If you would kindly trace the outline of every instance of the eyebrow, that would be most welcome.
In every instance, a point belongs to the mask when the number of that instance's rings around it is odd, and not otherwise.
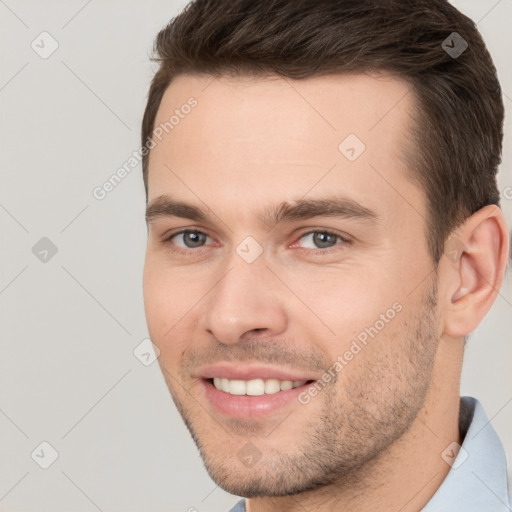
[[[305,220],[317,217],[335,217],[360,220],[375,223],[379,221],[380,217],[376,212],[345,196],[337,196],[324,198],[306,199],[301,198],[290,202],[284,202],[266,208],[258,219],[263,226],[271,229],[280,223],[298,220]],[[213,224],[216,216],[210,209],[204,210],[194,205],[176,200],[168,195],[161,195],[151,202],[146,208],[146,223],[148,224],[161,217],[177,217],[199,222],[207,222]]]

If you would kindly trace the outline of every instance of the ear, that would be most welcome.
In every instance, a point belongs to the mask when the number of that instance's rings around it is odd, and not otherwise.
[[[498,206],[491,205],[483,208],[472,215],[458,228],[446,242],[444,255],[446,259],[443,271],[448,285],[444,307],[444,333],[454,337],[463,337],[473,332],[490,309],[496,298],[503,281],[509,255],[509,238],[508,229],[502,211]]]

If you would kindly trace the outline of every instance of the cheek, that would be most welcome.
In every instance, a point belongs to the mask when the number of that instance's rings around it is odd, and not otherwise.
[[[199,280],[193,278],[190,273],[177,271],[155,263],[151,258],[147,258],[144,270],[143,286],[145,311],[148,328],[153,341],[162,350],[161,345],[165,347],[172,338],[174,344],[183,334],[179,334],[186,326],[190,326],[194,316],[198,310],[195,306],[205,292]]]
[[[371,268],[355,265],[348,268],[322,268],[317,271],[302,272],[290,277],[290,281],[293,285],[293,290],[301,301],[294,301],[296,318],[304,318],[304,314],[313,321],[330,337],[335,336],[337,341],[336,349],[340,348],[365,329],[373,325],[380,319],[380,315],[393,308],[393,304],[397,302],[398,294],[390,284],[389,280],[379,280],[379,275],[384,275],[383,271],[378,273]],[[396,311],[390,311],[391,316]]]

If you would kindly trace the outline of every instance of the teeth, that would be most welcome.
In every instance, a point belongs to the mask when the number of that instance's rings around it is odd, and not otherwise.
[[[292,389],[293,385],[293,382],[291,381],[281,381],[280,384],[280,388],[282,391]]]
[[[247,381],[241,380],[232,380],[224,378],[216,378],[213,379],[214,386],[218,389],[230,394],[237,395],[242,395],[259,396],[265,394],[274,394],[280,391],[284,391],[304,385],[307,381],[289,381],[291,380],[280,381],[276,379],[255,379]]]
[[[265,381],[265,393],[268,394],[272,394],[280,391],[281,390],[280,385],[280,381],[276,379],[269,379]]]
[[[249,395],[256,396],[265,394],[265,384],[264,380],[260,379],[250,380],[246,383],[243,381],[238,381],[245,385],[246,394]]]
[[[244,381],[240,380],[229,380],[229,394],[238,395],[245,395],[246,393],[246,385]]]

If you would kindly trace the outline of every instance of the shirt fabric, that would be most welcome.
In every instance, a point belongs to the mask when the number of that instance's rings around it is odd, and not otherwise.
[[[461,403],[459,419],[459,427],[463,441],[461,448],[457,455],[451,464],[451,468],[443,482],[421,512],[512,512],[512,503],[509,499],[507,485],[507,470],[505,453],[501,441],[487,417],[481,403],[473,397],[461,397]],[[246,512],[245,499],[241,499],[229,512]],[[453,448],[448,447],[443,453],[445,460],[451,462],[450,455],[454,455]]]

